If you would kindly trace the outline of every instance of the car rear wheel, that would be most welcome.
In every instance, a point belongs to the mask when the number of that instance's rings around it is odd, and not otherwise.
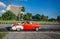
[[[21,28],[18,28],[15,30],[20,31],[21,31]]]
[[[36,31],[40,30],[38,29],[40,28],[35,28]]]

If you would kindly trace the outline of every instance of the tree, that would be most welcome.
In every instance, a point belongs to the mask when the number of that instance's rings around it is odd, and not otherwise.
[[[18,16],[18,20],[23,20],[24,15],[19,13]]]
[[[2,17],[0,17],[0,20],[2,20]]]
[[[13,20],[17,17],[16,16],[13,12],[9,11],[7,11],[3,14],[2,15],[3,20]]]
[[[40,14],[36,14],[36,15],[32,17],[36,20],[40,20],[41,18]]]
[[[57,17],[57,21],[59,21],[60,23],[60,15],[58,16]]]
[[[55,18],[52,18],[48,19],[48,21],[56,21],[56,19]]]
[[[23,20],[24,14],[20,13],[20,10],[19,13],[17,17],[17,20]],[[23,7],[21,7],[21,12],[25,12],[25,8]]]
[[[25,9],[23,6],[21,10],[22,11],[23,11],[24,13]]]
[[[41,21],[47,21],[48,20],[48,16],[41,15]]]
[[[32,14],[30,13],[28,13],[24,15],[24,20],[32,20]]]
[[[48,20],[48,16],[40,15],[41,14],[37,14],[33,16],[32,15],[32,19],[38,21],[47,21]]]

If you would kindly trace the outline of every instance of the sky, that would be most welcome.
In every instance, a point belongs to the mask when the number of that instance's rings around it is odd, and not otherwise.
[[[57,18],[58,15],[60,15],[60,0],[0,0],[0,17],[6,10],[7,6],[12,4],[15,5],[20,6],[24,6],[25,8],[25,13],[29,13],[27,12],[34,14],[32,15],[39,14],[44,15],[49,17],[50,18]]]

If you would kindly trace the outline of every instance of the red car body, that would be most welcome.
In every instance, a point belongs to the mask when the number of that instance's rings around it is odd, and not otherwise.
[[[25,24],[14,24],[11,26],[16,26],[14,27],[19,26],[23,26],[23,30],[35,30],[37,27],[39,29],[40,28],[40,24],[35,23],[29,24],[23,23]]]

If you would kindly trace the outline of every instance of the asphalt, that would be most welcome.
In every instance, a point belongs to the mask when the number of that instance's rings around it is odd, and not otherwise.
[[[36,31],[32,32],[30,31],[24,32],[25,31],[21,32],[8,32],[10,33],[3,38],[4,39],[60,39],[60,32],[34,32]]]
[[[10,26],[12,24],[0,24],[0,32],[7,32],[8,31],[8,35],[7,35],[2,39],[60,39],[60,25],[52,25],[54,24],[50,25],[41,25],[39,31],[21,31],[19,32],[15,31],[11,31],[7,30],[6,28]]]

